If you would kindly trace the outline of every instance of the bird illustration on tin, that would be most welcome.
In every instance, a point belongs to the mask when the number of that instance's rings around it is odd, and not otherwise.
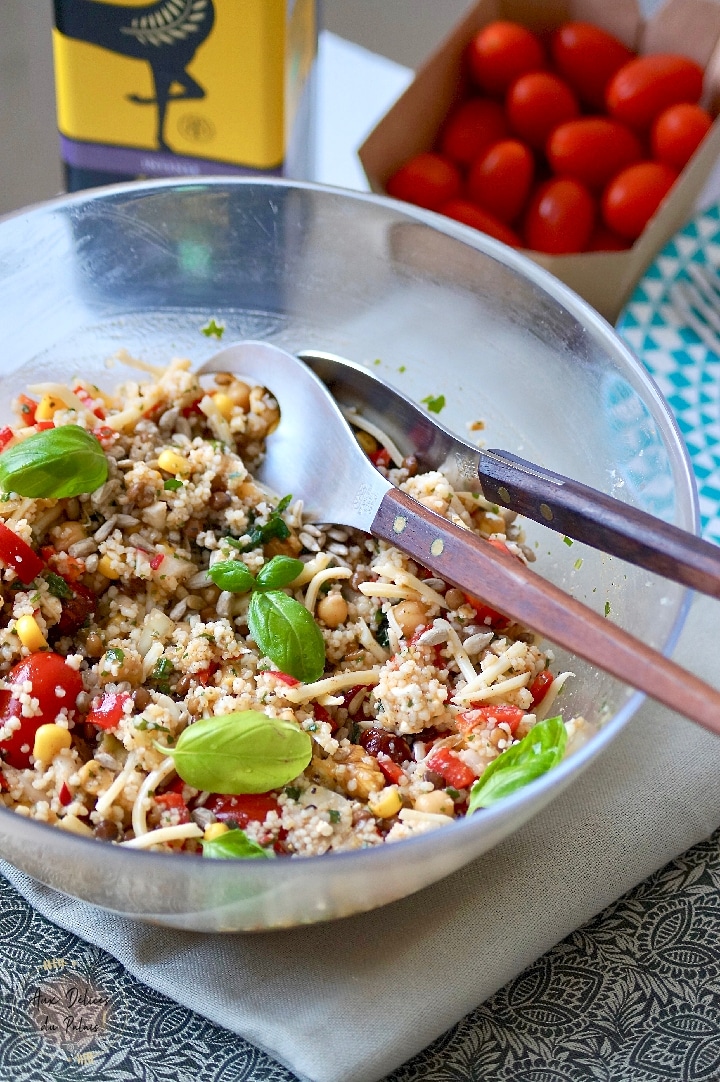
[[[141,105],[155,105],[157,109],[156,137],[158,149],[173,153],[166,141],[165,130],[168,103],[174,101],[205,98],[206,91],[187,71],[198,49],[208,37],[214,24],[215,14],[213,0],[161,0],[139,7],[130,7],[93,0],[72,0],[66,4],[57,6],[57,28],[64,36],[99,46],[120,55],[146,61],[150,66],[154,88],[154,96],[128,94],[128,100]]]

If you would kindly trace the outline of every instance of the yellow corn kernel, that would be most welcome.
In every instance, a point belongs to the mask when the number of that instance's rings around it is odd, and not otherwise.
[[[56,412],[67,407],[66,403],[56,395],[44,394],[40,400],[36,408],[35,417],[36,421],[42,421],[51,420]]]
[[[368,802],[368,805],[373,815],[379,818],[386,819],[395,816],[400,810],[402,806],[402,799],[397,787],[393,785],[384,788],[380,793],[377,799]]]
[[[158,457],[158,464],[159,468],[168,473],[186,475],[191,472],[191,468],[186,458],[174,451],[169,449],[164,449]]]
[[[228,831],[229,827],[225,823],[219,822],[213,822],[206,827],[203,836],[203,840],[208,841],[212,840]]]
[[[232,417],[235,405],[229,395],[221,392],[217,392],[213,396],[214,403],[221,415],[227,420]]]
[[[15,631],[23,645],[33,652],[41,650],[46,648],[48,644],[34,616],[28,614],[19,617],[15,625]]]
[[[44,763],[50,763],[60,750],[70,748],[72,740],[70,732],[58,724],[52,723],[47,723],[39,726],[36,732],[33,747],[33,754],[34,758]]]
[[[103,555],[99,560],[97,566],[97,571],[105,577],[112,580],[116,580],[120,578],[120,574],[114,566],[107,555]]]

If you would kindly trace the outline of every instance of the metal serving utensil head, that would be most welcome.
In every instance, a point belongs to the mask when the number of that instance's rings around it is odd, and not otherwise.
[[[287,494],[304,501],[304,515],[311,521],[357,527],[368,532],[378,506],[391,483],[378,472],[360,448],[333,397],[320,379],[293,355],[270,343],[258,341],[246,341],[227,347],[201,366],[197,373],[230,372],[267,388],[279,403],[281,422],[266,441],[266,455],[255,476],[280,496]]]
[[[346,418],[351,420],[355,411],[387,434],[404,455],[415,455],[421,472],[438,470],[444,473],[455,488],[476,492],[481,492],[478,474],[480,450],[455,435],[398,390],[362,366],[331,353],[314,350],[302,350],[297,355],[322,381],[340,405]]]

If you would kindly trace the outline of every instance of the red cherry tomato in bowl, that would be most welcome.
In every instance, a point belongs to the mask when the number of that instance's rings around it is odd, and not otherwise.
[[[511,222],[519,216],[525,205],[532,183],[535,165],[533,155],[527,145],[518,140],[507,139],[497,142],[484,151],[473,163],[468,175],[466,188],[468,196],[475,202],[502,221]]]
[[[458,198],[448,202],[439,208],[439,213],[451,218],[487,234],[512,247],[519,247],[521,243],[520,237],[511,228],[476,204],[469,200]]]
[[[611,230],[631,240],[635,240],[642,232],[677,179],[677,171],[660,162],[646,161],[629,166],[610,181],[602,196],[601,204],[603,219]]]
[[[683,169],[713,125],[709,114],[696,103],[678,103],[663,111],[654,121],[651,133],[651,145],[654,158],[679,171]]]
[[[697,103],[702,93],[703,81],[703,70],[698,64],[686,57],[672,54],[647,54],[630,61],[618,70],[609,83],[606,90],[606,105],[608,113],[614,118],[639,131],[647,131],[656,117],[668,107],[681,102]]]
[[[461,186],[461,176],[456,164],[438,154],[430,152],[423,152],[410,159],[391,176],[386,185],[387,193],[393,197],[429,209],[436,209],[441,205],[459,194]]]
[[[563,24],[553,33],[550,40],[550,52],[556,70],[576,92],[583,103],[596,110],[603,110],[605,101],[605,90],[609,81],[619,68],[633,58],[635,54],[618,39],[601,28],[582,21]]]
[[[470,42],[467,52],[468,65],[472,76],[481,89],[492,95],[502,95],[520,75],[546,67],[545,51],[539,38],[531,31],[522,25],[506,20],[496,20],[483,27]]]
[[[525,240],[527,247],[533,250],[555,255],[578,253],[584,250],[591,236],[596,214],[595,201],[587,188],[579,182],[571,178],[554,178],[541,184],[530,200],[525,221]]]
[[[509,136],[509,125],[502,107],[498,102],[484,98],[471,98],[461,103],[452,109],[445,122],[440,137],[440,152],[446,157],[461,165],[467,165],[493,143]]]
[[[63,708],[70,716],[75,711],[77,698],[83,687],[81,675],[68,665],[63,657],[53,652],[40,652],[31,655],[17,663],[10,671],[6,679],[9,684],[18,686],[28,682],[32,685],[31,696],[38,701],[38,712],[30,717],[23,716],[23,703],[8,689],[0,691],[0,727],[13,718],[20,718],[20,728],[14,729],[9,737],[0,743],[0,752],[9,765],[19,768],[29,767],[35,734],[40,725],[54,722]]]
[[[560,77],[549,72],[538,71],[528,73],[518,78],[509,89],[506,101],[506,109],[512,130],[533,148],[543,149],[550,134],[557,125],[576,118],[580,111],[576,96],[569,86]]]
[[[627,126],[605,117],[581,117],[556,126],[547,141],[546,154],[549,163],[555,175],[572,177],[595,191],[601,190],[613,176],[622,169],[643,157],[643,150],[639,139]]]

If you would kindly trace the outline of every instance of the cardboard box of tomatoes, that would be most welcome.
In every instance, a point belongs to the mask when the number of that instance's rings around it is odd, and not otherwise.
[[[578,292],[609,320],[614,321],[639,278],[661,248],[689,218],[720,153],[720,4],[707,0],[668,0],[648,22],[632,0],[479,0],[421,67],[411,85],[366,139],[358,153],[372,189],[453,217],[513,244]]]

